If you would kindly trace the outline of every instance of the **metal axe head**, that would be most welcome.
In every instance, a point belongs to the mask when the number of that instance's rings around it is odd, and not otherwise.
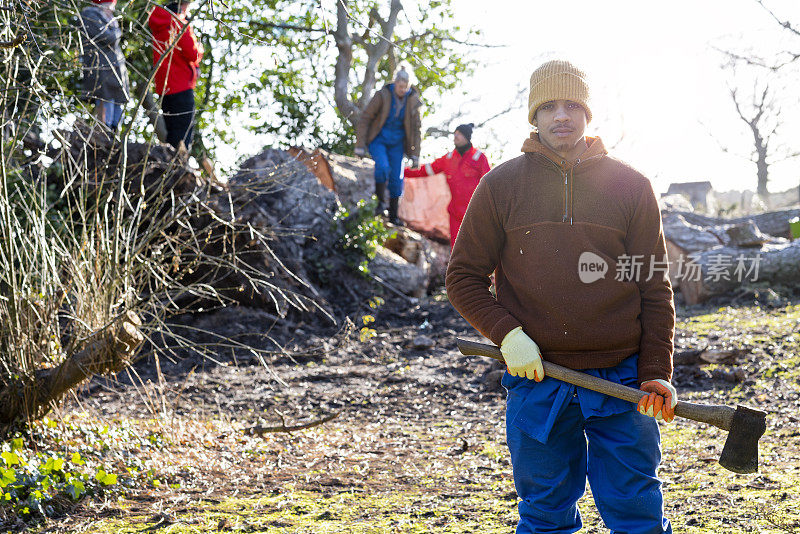
[[[766,429],[766,412],[738,405],[732,417],[728,436],[719,460],[720,465],[733,472],[743,474],[758,472],[758,442]]]

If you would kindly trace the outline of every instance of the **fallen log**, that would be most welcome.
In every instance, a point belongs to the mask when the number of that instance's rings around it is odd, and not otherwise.
[[[664,213],[664,218],[668,215],[681,215],[689,224],[703,228],[734,225],[750,221],[754,222],[761,232],[770,236],[788,238],[790,237],[789,220],[795,217],[800,217],[800,208],[793,208],[791,209],[781,210],[746,216],[729,219],[706,216],[698,213],[686,211],[676,211]]]
[[[795,287],[800,286],[800,240],[789,243],[766,244],[761,247],[737,247],[719,246],[688,256],[670,257],[670,268],[674,263],[681,291],[688,305],[701,303],[716,295],[726,294],[744,285],[757,283]]]
[[[0,393],[0,425],[8,425],[16,421],[24,421],[39,418],[48,412],[53,403],[58,402],[65,393],[75,387],[84,380],[95,375],[120,372],[130,364],[137,350],[145,338],[138,328],[143,324],[136,314],[130,311],[90,337],[81,350],[68,357],[56,367],[37,370],[33,376],[27,380],[21,379],[8,384]]]
[[[718,224],[711,226],[700,226],[693,224],[686,218],[685,213],[673,213],[665,213],[663,220],[663,225],[669,263],[669,274],[672,285],[676,289],[682,286],[681,267],[687,263],[692,255],[720,246],[750,248],[770,244],[780,245],[788,243],[786,239],[779,237],[774,237],[762,233],[754,221],[750,220],[727,224]]]
[[[752,220],[734,225],[725,231],[729,238],[727,243],[729,246],[748,247],[759,247],[766,243],[773,242],[774,238],[771,238],[760,232],[760,230]]]

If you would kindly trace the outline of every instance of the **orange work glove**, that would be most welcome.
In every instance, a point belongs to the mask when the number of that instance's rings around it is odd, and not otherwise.
[[[516,327],[505,336],[501,344],[500,349],[508,368],[509,373],[514,376],[524,377],[540,382],[545,376],[540,350],[537,344],[528,336],[524,332],[521,327]]]
[[[641,398],[637,406],[637,410],[643,414],[668,423],[674,419],[674,409],[678,402],[676,389],[667,380],[660,379],[643,382],[639,389],[650,394]]]

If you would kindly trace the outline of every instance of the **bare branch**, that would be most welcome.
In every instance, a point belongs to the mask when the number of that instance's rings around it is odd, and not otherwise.
[[[771,165],[774,164],[798,157],[800,157],[800,152],[796,152],[794,153],[788,154],[778,159],[771,159],[770,162]]]
[[[778,24],[796,35],[800,36],[800,30],[792,26],[790,22],[788,21],[781,20],[774,12],[764,5],[763,0],[755,0],[763,9],[767,11]]]
[[[341,410],[323,418],[299,425],[287,426],[281,413],[282,424],[277,426],[256,426],[245,429],[245,433],[251,435],[263,435],[269,433],[293,432],[321,425],[336,418],[341,414]]]
[[[731,63],[742,62],[748,65],[768,69],[775,72],[792,63],[800,58],[800,53],[795,53],[784,51],[783,54],[787,55],[789,59],[776,63],[770,63],[763,58],[756,56],[746,56],[738,53],[712,46],[712,49],[728,57],[728,58]]]
[[[438,138],[446,137],[450,136],[454,131],[448,125],[460,120],[468,114],[460,108],[458,112],[438,125],[430,127],[426,130],[425,135],[429,137]],[[474,128],[479,128],[483,127],[490,122],[517,109],[521,106],[520,99],[526,92],[528,88],[520,88],[516,96],[508,106],[487,118],[479,122],[474,123]],[[481,98],[476,98],[471,101],[476,102]]]
[[[233,23],[243,25],[249,28],[262,29],[276,29],[291,30],[312,33],[317,32],[328,33],[327,28],[317,28],[309,26],[305,26],[282,23],[273,23],[256,20],[226,19],[224,21],[220,16],[219,18],[214,18],[215,21],[229,25]]]
[[[496,45],[484,43],[476,43],[457,39],[450,37],[442,37],[432,30],[428,30],[419,34],[415,34],[400,40],[395,40],[395,45],[400,45],[409,43],[413,43],[428,36],[432,36],[441,42],[450,42],[476,48],[507,48],[507,45]]]

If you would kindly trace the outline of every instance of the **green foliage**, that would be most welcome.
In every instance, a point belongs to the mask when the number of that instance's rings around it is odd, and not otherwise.
[[[359,200],[352,214],[345,206],[339,206],[334,216],[334,223],[341,235],[336,243],[336,247],[341,250],[348,265],[365,276],[369,273],[368,264],[375,256],[378,250],[388,238],[395,236],[396,232],[388,230],[379,216],[373,215],[378,200],[374,198],[369,201],[363,199]]]
[[[149,486],[155,475],[152,470],[146,470],[137,456],[129,454],[131,450],[160,449],[166,444],[161,435],[156,433],[142,433],[127,423],[99,426],[80,419],[57,422],[46,418],[30,426],[25,438],[19,435],[2,443],[0,449],[0,513],[16,515],[26,521],[57,516],[74,503],[88,497],[104,497],[124,493],[127,488]]]
[[[3,445],[2,460],[3,465],[0,469],[0,506],[25,519],[52,516],[63,506],[64,500],[79,501],[83,496],[101,493],[105,487],[117,484],[117,477],[98,467],[94,477],[80,453],[76,452],[69,458],[56,456],[49,452],[41,451],[36,452],[23,450],[23,438],[16,438]]]
[[[194,153],[207,149],[211,154],[221,145],[237,145],[240,141],[230,127],[234,123],[255,133],[271,134],[277,143],[287,145],[305,144],[342,153],[351,152],[355,133],[351,124],[338,113],[333,97],[334,67],[338,53],[333,34],[337,23],[335,8],[323,7],[317,0],[254,0],[230,3],[211,0],[195,2],[189,13],[196,36],[202,41],[205,50],[195,91],[197,107],[197,141]],[[17,17],[10,25],[30,26],[30,38],[3,60],[19,66],[16,84],[9,93],[5,104],[23,127],[32,126],[35,131],[66,124],[74,116],[88,117],[94,104],[80,101],[81,55],[84,39],[79,30],[79,13],[85,4],[62,0],[35,3],[24,19]],[[476,65],[466,52],[481,33],[453,25],[454,8],[452,0],[440,0],[400,13],[392,38],[393,48],[377,65],[377,89],[390,80],[397,63],[410,63],[428,108],[446,92],[454,88]],[[123,121],[131,121],[131,111],[144,93],[153,72],[151,37],[147,21],[154,4],[149,0],[120,1],[116,9],[123,31],[122,49],[127,61],[132,94]],[[385,18],[389,0],[352,0],[347,4],[349,32],[359,36],[355,41],[349,79],[351,100],[363,107],[362,88],[368,49],[383,39],[370,14],[374,8]],[[153,128],[139,110],[131,132],[133,140],[152,139]]]
[[[242,126],[253,132],[273,135],[279,144],[317,146],[343,154],[351,153],[355,137],[353,126],[338,114],[333,98],[334,67],[338,53],[332,33],[337,23],[335,10],[322,9],[318,1],[251,0],[224,5],[214,2],[195,25],[206,45],[197,92],[199,129],[208,130],[208,144],[236,143],[228,127],[239,116]],[[453,9],[451,0],[436,1],[412,13],[401,13],[392,38],[393,50],[378,63],[377,88],[390,81],[396,64],[405,62],[411,65],[424,98],[430,104],[457,85],[476,65],[465,52],[480,32],[452,26]],[[347,4],[350,32],[363,35],[354,44],[350,76],[351,100],[361,105],[363,74],[367,58],[366,49],[380,42],[379,28],[371,23],[370,12],[373,8],[386,17],[389,1],[355,0]]]

